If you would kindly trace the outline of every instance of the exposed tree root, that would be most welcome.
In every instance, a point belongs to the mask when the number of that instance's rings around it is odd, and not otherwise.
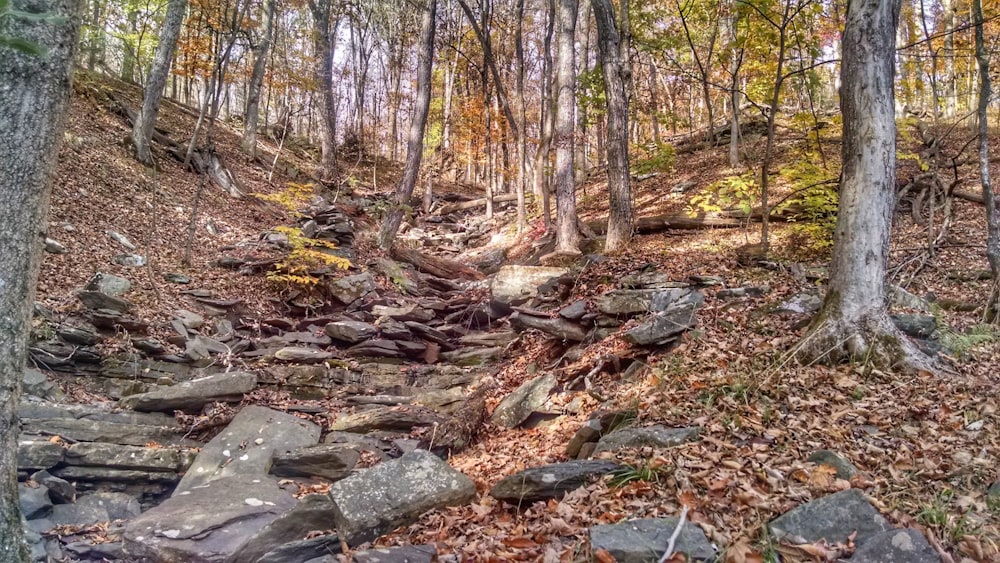
[[[859,362],[890,371],[908,373],[929,372],[940,375],[949,371],[946,367],[924,353],[893,324],[885,312],[878,312],[868,315],[857,321],[853,321],[821,312],[818,319],[810,329],[796,353],[797,358],[802,364],[824,363]]]

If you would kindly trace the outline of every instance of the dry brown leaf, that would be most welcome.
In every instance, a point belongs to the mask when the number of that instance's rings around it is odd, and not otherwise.
[[[598,549],[593,552],[594,558],[600,563],[617,563],[617,559],[607,551],[603,549]]]

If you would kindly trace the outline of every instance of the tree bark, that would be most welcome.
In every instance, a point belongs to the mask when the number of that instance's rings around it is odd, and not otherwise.
[[[552,133],[554,126],[553,70],[552,43],[556,16],[555,11],[555,0],[548,0],[548,15],[546,33],[543,42],[543,51],[542,90],[539,127],[541,131],[540,140],[536,150],[534,166],[534,191],[536,196],[542,203],[542,210],[543,220],[546,230],[551,228],[550,192],[546,174],[550,160]]]
[[[429,111],[432,83],[432,77],[437,0],[427,0],[422,16],[419,46],[417,89],[414,105],[414,112],[408,136],[406,161],[401,181],[396,190],[394,206],[380,228],[379,243],[381,248],[387,249],[391,247],[404,215],[404,208],[410,200],[417,180],[423,153],[423,141],[426,123]]]
[[[553,140],[556,152],[555,184],[557,215],[556,252],[579,253],[579,241],[580,237],[577,225],[574,175],[575,97],[575,64],[574,39],[578,6],[578,0],[557,0],[557,30],[556,83],[557,89],[556,116]]]
[[[261,20],[262,36],[253,52],[254,64],[248,88],[246,107],[244,117],[244,131],[242,143],[242,151],[251,157],[256,157],[256,152],[258,121],[261,90],[272,39],[274,16],[276,0],[266,0],[263,7]]]
[[[997,212],[1000,204],[992,188],[989,166],[988,128],[987,111],[992,94],[990,72],[989,55],[985,48],[984,31],[984,22],[981,0],[973,0],[972,8],[975,27],[975,48],[979,71],[978,127],[979,137],[978,142],[980,173],[983,202],[986,208],[987,224],[987,256],[995,283],[987,308],[987,317],[994,322],[1000,317],[1000,257],[1000,217]]]
[[[337,129],[336,102],[333,92],[333,63],[337,24],[331,25],[331,0],[309,0],[309,6],[315,25],[314,47],[316,59],[316,70],[322,97],[320,124],[322,180],[327,181],[335,179],[337,175],[336,150],[336,133]]]
[[[527,185],[527,160],[526,129],[527,123],[525,105],[525,89],[524,85],[525,71],[525,57],[523,37],[524,0],[517,0],[517,23],[515,31],[516,71],[516,115],[519,125],[516,137],[517,149],[518,180],[516,185],[517,205],[517,226],[519,234],[527,229],[527,218],[525,198],[525,193]]]
[[[598,44],[605,87],[607,106],[607,146],[609,214],[605,251],[613,254],[625,247],[631,239],[633,228],[633,215],[628,152],[628,131],[629,99],[626,87],[630,70],[622,55],[619,32],[615,21],[614,10],[610,0],[592,0],[598,35]]]
[[[886,285],[892,218],[895,202],[896,132],[894,116],[894,41],[899,5],[893,0],[849,0],[843,42],[841,105],[844,123],[840,196],[829,285],[823,307],[814,319],[798,354],[803,362],[861,360],[886,368],[900,368],[905,370],[928,369],[935,371],[930,361],[894,327],[888,316],[888,297]]]
[[[156,49],[145,87],[142,105],[132,131],[132,143],[136,159],[148,166],[153,164],[150,144],[163,92],[170,69],[187,6],[187,0],[169,0],[159,43]]]
[[[17,442],[20,429],[17,414],[25,365],[34,294],[41,261],[41,249],[47,228],[49,195],[59,147],[65,126],[83,4],[82,0],[13,0],[9,8],[64,18],[60,20],[37,21],[11,16],[0,18],[0,36],[27,41],[48,50],[44,55],[31,55],[0,45],[0,132],[0,198],[0,280],[0,392],[0,560],[18,563],[31,561],[24,540],[17,484]]]

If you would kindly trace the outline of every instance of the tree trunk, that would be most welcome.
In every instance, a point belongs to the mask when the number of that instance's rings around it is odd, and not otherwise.
[[[981,0],[973,0],[972,8],[975,27],[975,48],[979,71],[978,128],[979,137],[978,142],[980,172],[983,200],[986,209],[987,223],[987,256],[994,281],[994,287],[986,307],[988,320],[995,322],[1000,318],[1000,245],[1000,217],[997,212],[1000,205],[992,188],[989,167],[988,126],[987,112],[992,93],[991,86],[989,55],[986,51],[984,37],[984,23]]]
[[[145,165],[153,165],[150,145],[160,103],[173,58],[187,6],[187,0],[169,0],[162,31],[146,83],[142,105],[132,131],[132,140],[135,157]]]
[[[523,32],[524,0],[517,0],[517,23],[515,30],[516,72],[516,115],[519,125],[516,137],[517,152],[518,179],[516,184],[517,206],[517,226],[519,234],[527,229],[527,218],[525,196],[527,181],[527,160],[526,131],[527,121],[526,117],[524,80],[525,76],[525,55],[523,43]]]
[[[242,151],[251,157],[256,156],[257,133],[261,90],[271,43],[276,0],[266,0],[262,12],[262,35],[254,51],[254,64],[248,88],[245,113],[244,132],[242,143]]]
[[[379,234],[379,243],[381,248],[386,249],[390,248],[403,218],[405,208],[411,197],[418,177],[423,151],[423,139],[429,110],[431,94],[435,28],[435,19],[437,0],[427,0],[422,17],[419,44],[417,87],[413,116],[408,136],[406,160],[402,178],[395,195],[395,203],[381,227]]]
[[[630,72],[620,50],[620,38],[610,0],[591,0],[597,26],[599,50],[607,100],[607,145],[609,216],[605,250],[609,253],[617,252],[626,246],[632,237],[633,220],[628,151],[628,127],[629,101],[626,86]]]
[[[576,80],[575,67],[574,39],[578,6],[578,0],[558,0],[556,37],[557,41],[556,72],[556,118],[553,139],[556,152],[555,186],[557,214],[556,252],[579,253],[579,232],[577,226],[574,173],[575,84]]]
[[[550,192],[547,173],[549,165],[552,134],[554,126],[553,72],[552,41],[556,16],[555,11],[555,0],[548,0],[548,18],[546,32],[543,42],[542,92],[540,113],[541,121],[539,125],[541,131],[541,135],[535,156],[534,169],[534,191],[537,198],[541,201],[543,221],[547,231],[551,226]]]
[[[849,0],[843,42],[841,105],[844,123],[840,196],[829,285],[823,307],[814,319],[798,354],[805,362],[853,360],[867,361],[884,368],[933,369],[929,360],[895,328],[888,316],[886,277],[895,194],[896,134],[894,115],[894,41],[899,6],[892,0]]]
[[[24,539],[17,484],[17,443],[20,430],[17,417],[35,290],[41,259],[41,249],[47,229],[49,195],[68,110],[74,59],[83,4],[82,0],[12,0],[11,9],[62,17],[61,21],[38,21],[17,17],[0,17],[0,37],[27,41],[48,50],[45,55],[32,55],[0,45],[0,132],[0,197],[4,203],[0,208],[0,334],[4,343],[0,347],[0,561],[18,563],[31,561]]]
[[[319,121],[320,127],[322,180],[327,181],[335,179],[337,175],[336,150],[336,102],[333,92],[333,64],[337,24],[331,25],[331,0],[310,0],[309,5],[315,25],[314,47],[316,60],[316,73],[319,78],[319,86],[322,92],[321,117]]]

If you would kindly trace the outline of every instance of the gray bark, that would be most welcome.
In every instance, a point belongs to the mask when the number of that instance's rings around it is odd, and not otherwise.
[[[72,72],[83,4],[83,0],[13,0],[9,6],[15,10],[61,16],[63,21],[33,21],[11,16],[0,19],[0,36],[29,41],[48,50],[45,55],[33,56],[0,45],[0,132],[0,197],[0,308],[0,411],[0,561],[16,563],[29,561],[18,500],[16,457],[19,428],[17,413],[25,364],[34,293],[41,260],[41,249],[46,230],[49,198],[59,145],[63,137],[71,89]]]
[[[849,0],[843,42],[841,105],[844,123],[840,196],[829,285],[823,308],[815,317],[800,351],[800,358],[808,361],[862,359],[886,368],[927,369],[931,364],[889,321],[886,276],[895,198],[896,131],[894,116],[894,41],[899,6],[892,0]]]
[[[163,27],[145,87],[142,106],[132,130],[132,141],[136,159],[147,165],[153,165],[151,150],[152,135],[162,96],[173,58],[187,6],[187,0],[169,0]]]
[[[525,91],[524,87],[525,69],[525,56],[523,42],[523,30],[524,0],[517,0],[517,23],[515,32],[516,68],[516,111],[519,127],[516,137],[517,147],[518,180],[516,185],[517,205],[517,220],[518,232],[524,232],[527,228],[525,194],[527,183],[527,163],[526,128],[527,124],[525,106]]]
[[[1000,314],[998,289],[1000,291],[1000,217],[998,211],[1000,204],[992,188],[989,166],[988,127],[987,112],[991,96],[991,85],[989,55],[985,48],[984,31],[984,23],[981,0],[973,0],[972,8],[975,25],[975,48],[979,71],[978,128],[979,137],[978,142],[980,173],[983,200],[987,217],[987,256],[995,284],[990,301],[987,305],[987,315],[995,322]]]
[[[555,185],[557,214],[556,251],[561,252],[579,252],[579,234],[577,223],[574,174],[575,115],[575,84],[576,80],[575,65],[574,39],[578,6],[578,0],[558,0],[556,35],[557,45],[556,68],[556,85],[557,89],[555,125],[553,137],[556,153]]]
[[[553,73],[552,40],[556,18],[555,9],[555,0],[548,0],[548,15],[546,32],[543,43],[542,89],[540,115],[541,121],[539,125],[541,132],[540,140],[536,151],[534,165],[534,194],[542,201],[542,212],[544,225],[547,231],[551,226],[550,190],[547,182],[551,148],[552,132],[554,128],[554,118]]]
[[[592,0],[598,35],[598,46],[602,65],[607,105],[607,147],[609,210],[606,251],[610,253],[619,251],[631,240],[633,228],[633,216],[628,153],[628,131],[629,99],[626,87],[630,70],[622,55],[619,32],[615,20],[613,7],[610,0]]]
[[[248,89],[244,125],[244,132],[242,144],[242,150],[251,157],[256,156],[257,133],[261,90],[266,68],[266,64],[272,39],[274,15],[276,0],[266,0],[263,7],[261,20],[262,34],[258,44],[253,51],[254,64]]]
[[[404,207],[410,200],[417,180],[423,153],[423,141],[430,104],[434,51],[435,19],[437,0],[427,0],[422,16],[419,43],[420,50],[418,59],[417,88],[414,104],[414,112],[407,140],[407,156],[402,178],[395,195],[395,204],[380,228],[379,241],[381,248],[386,249],[390,248],[400,225],[405,211]]]
[[[322,98],[319,123],[320,127],[322,176],[324,180],[335,179],[337,174],[336,153],[336,101],[333,91],[333,64],[337,24],[331,26],[331,0],[310,0],[309,6],[315,25],[314,47],[316,59],[316,73],[319,78]]]

